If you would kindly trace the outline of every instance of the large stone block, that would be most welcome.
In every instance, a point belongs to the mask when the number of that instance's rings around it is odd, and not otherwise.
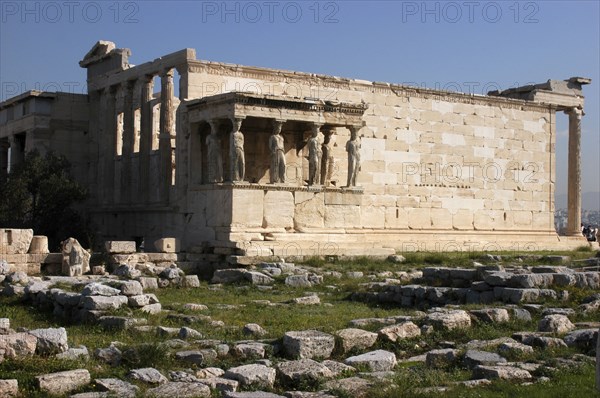
[[[294,197],[295,201],[294,218],[294,228],[299,231],[312,228],[323,228],[324,226],[325,209],[324,198],[324,194],[307,192],[295,192]]]
[[[284,334],[283,341],[284,350],[289,357],[302,359],[305,358],[329,358],[334,348],[335,344],[334,336],[315,330],[307,330],[305,331],[291,331]]]
[[[163,253],[174,253],[179,252],[180,248],[180,244],[179,239],[175,238],[162,238],[154,241],[154,246],[158,252]]]
[[[85,369],[78,369],[74,370],[36,376],[36,380],[40,389],[41,390],[50,394],[54,394],[58,395],[67,393],[87,384],[91,382],[91,377],[89,371]]]
[[[294,200],[294,196],[292,192],[284,191],[267,191],[264,196],[263,223],[263,227],[268,228],[280,228],[291,229],[294,225],[294,215],[295,209]]]
[[[33,236],[32,239],[28,252],[28,253],[33,254],[45,254],[49,253],[48,244],[48,238],[45,236]]]
[[[111,254],[121,254],[136,253],[136,245],[134,241],[105,241],[105,247],[106,251]]]
[[[258,228],[263,226],[264,212],[264,192],[261,190],[234,190],[230,192],[231,196],[231,209],[225,208],[226,202],[218,206],[215,205],[215,210],[224,213],[231,212],[231,226],[236,227],[243,227]]]
[[[26,254],[29,250],[33,236],[33,229],[0,229],[0,254]]]

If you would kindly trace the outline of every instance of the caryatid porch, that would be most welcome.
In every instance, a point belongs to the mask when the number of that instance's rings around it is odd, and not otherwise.
[[[275,187],[292,189],[305,187],[334,189],[343,187],[356,189],[356,175],[349,185],[340,165],[347,163],[346,142],[334,142],[338,129],[344,128],[356,134],[363,125],[362,117],[366,108],[365,104],[353,104],[234,92],[187,102],[186,107],[190,133],[189,178],[192,186],[227,182],[231,182],[240,187],[256,183],[268,190]]]

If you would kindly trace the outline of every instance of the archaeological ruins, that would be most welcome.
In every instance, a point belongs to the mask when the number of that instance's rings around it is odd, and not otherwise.
[[[154,241],[173,237],[178,252],[219,255],[233,263],[259,256],[386,255],[404,251],[507,250],[573,249],[586,243],[580,232],[580,141],[584,99],[581,88],[592,80],[578,77],[495,92],[483,96],[320,75],[197,60],[195,50],[185,49],[136,66],[129,64],[130,50],[117,48],[113,42],[98,41],[79,64],[87,70],[88,95],[31,91],[0,103],[0,164],[2,175],[23,161],[25,152],[34,149],[65,154],[73,164],[76,177],[91,193],[86,207],[103,239],[145,242],[147,252]],[[568,176],[569,236],[557,236],[554,225],[556,114],[565,112],[569,119],[569,153]]]

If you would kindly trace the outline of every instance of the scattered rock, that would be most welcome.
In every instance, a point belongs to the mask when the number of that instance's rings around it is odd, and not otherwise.
[[[35,378],[39,388],[43,391],[52,394],[58,395],[67,393],[90,383],[91,379],[89,371],[85,369],[77,369],[68,371],[54,373],[37,376]]]
[[[370,352],[361,355],[350,357],[345,360],[346,364],[354,367],[364,365],[368,367],[372,371],[387,371],[391,370],[396,366],[397,362],[395,354],[391,352],[383,350],[378,350]]]
[[[548,315],[541,319],[538,324],[538,331],[543,332],[548,332],[560,334],[563,334],[575,329],[575,325],[573,325],[567,316],[555,314],[556,315]]]
[[[302,359],[307,358],[329,358],[335,346],[335,340],[333,336],[316,330],[307,330],[305,331],[291,331],[284,334],[283,341],[284,350],[289,357]]]
[[[516,380],[527,380],[532,379],[532,375],[527,371],[517,367],[511,366],[478,366],[473,369],[473,379],[493,379]]]
[[[141,381],[145,383],[152,384],[162,384],[168,382],[168,379],[157,370],[153,368],[141,368],[139,369],[133,369],[128,373],[128,377],[132,379]]]
[[[407,321],[400,324],[385,327],[379,330],[379,336],[384,339],[395,343],[398,339],[413,338],[421,335],[421,331],[419,327],[411,321]]]
[[[139,390],[138,387],[130,383],[114,378],[106,378],[102,379],[95,379],[95,383],[98,389],[102,391],[106,391],[112,393],[117,396],[121,398],[135,398]]]
[[[272,388],[274,384],[276,376],[276,370],[270,367],[263,365],[251,364],[237,367],[231,368],[225,372],[224,377],[238,381],[241,386],[251,386],[261,388],[261,387]]]
[[[324,365],[311,359],[299,359],[301,360],[282,362],[277,365],[277,373],[282,383],[287,385],[307,383],[315,383],[323,379],[331,378],[334,376],[330,369]]]
[[[367,349],[374,345],[377,339],[378,335],[375,333],[370,332],[365,330],[353,328],[348,328],[340,330],[335,333],[339,338],[341,342],[341,347],[343,352],[345,353],[355,348],[358,349]]]
[[[205,397],[207,398],[211,396],[210,388],[204,384],[197,382],[167,382],[158,387],[152,388],[147,390],[145,396],[159,398],[170,398],[174,397],[181,398],[200,398]]]

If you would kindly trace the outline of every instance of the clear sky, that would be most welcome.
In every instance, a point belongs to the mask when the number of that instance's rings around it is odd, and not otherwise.
[[[98,39],[109,40],[132,50],[131,63],[139,64],[186,47],[195,48],[199,59],[302,71],[369,80],[408,84],[481,94],[491,90],[578,76],[592,77],[592,84],[583,88],[586,100],[582,142],[583,192],[600,192],[600,1],[260,1],[12,1],[0,0],[0,101],[27,90],[34,89],[85,92],[85,71],[77,64]],[[567,134],[567,115],[557,114],[557,194],[566,194]]]

